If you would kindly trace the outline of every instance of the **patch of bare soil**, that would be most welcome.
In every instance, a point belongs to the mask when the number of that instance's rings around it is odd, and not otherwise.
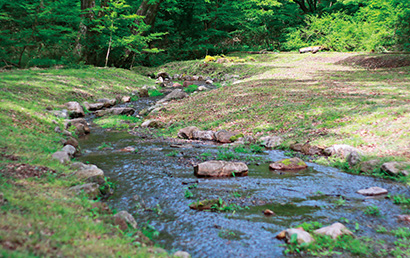
[[[51,170],[50,168],[42,166],[35,166],[27,164],[8,164],[1,172],[4,176],[11,177],[19,179],[23,179],[33,177],[41,178],[40,177],[47,173],[51,173],[55,174],[56,172],[55,170]]]
[[[346,65],[359,66],[363,67],[367,69],[390,68],[397,68],[401,67],[410,66],[410,54],[387,54],[383,55],[376,55],[378,56],[368,55],[352,56],[338,62],[336,64]]]

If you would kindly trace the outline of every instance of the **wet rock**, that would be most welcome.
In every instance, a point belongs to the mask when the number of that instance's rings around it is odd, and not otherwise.
[[[108,108],[114,106],[116,103],[117,102],[116,99],[113,99],[104,98],[100,99],[96,99],[98,100],[95,102],[99,103],[103,103],[104,105],[104,107]]]
[[[173,83],[172,87],[181,87],[183,86],[179,83]]]
[[[326,155],[331,156],[337,156],[342,158],[346,158],[349,154],[355,151],[356,152],[360,154],[361,154],[361,151],[349,145],[342,144],[340,145],[334,145],[325,149],[324,152]]]
[[[209,90],[207,87],[203,86],[199,86],[198,89],[198,91],[205,91]]]
[[[326,235],[330,236],[334,239],[342,235],[353,235],[353,233],[342,224],[338,222],[329,226],[320,228],[320,229],[314,231],[315,234]]]
[[[59,161],[62,164],[70,162],[70,158],[67,152],[63,151],[58,151],[53,154],[52,153],[52,158]]]
[[[238,135],[235,133],[224,130],[221,130],[215,133],[215,137],[216,141],[217,141],[221,143],[231,143],[231,137]]]
[[[159,121],[154,119],[150,119],[152,120],[147,120],[142,123],[141,126],[143,128],[159,128],[163,126],[162,122]]]
[[[201,131],[197,130],[199,131],[193,131],[193,137],[191,138],[196,139],[203,140],[214,141],[215,139],[215,134],[214,132],[209,130],[207,131]]]
[[[76,152],[76,148],[74,146],[70,145],[65,145],[62,149],[62,151],[66,152],[70,157],[74,157],[74,156]]]
[[[261,143],[261,145],[267,148],[272,148],[272,149],[277,147],[283,142],[283,138],[282,137],[274,136],[263,136],[265,137],[261,137],[259,140]]]
[[[399,176],[401,175],[408,176],[410,172],[410,162],[387,162],[382,165],[381,169],[391,176]]]
[[[295,234],[297,235],[297,243],[300,244],[306,243],[310,243],[314,241],[313,237],[307,232],[303,230],[299,229],[291,228],[292,229],[287,229],[285,232],[286,241],[290,244],[291,236]]]
[[[188,252],[182,251],[178,251],[173,254],[174,257],[185,258],[191,258],[191,256]]]
[[[271,210],[267,209],[263,211],[264,215],[268,216],[275,215],[277,215]]]
[[[68,137],[72,137],[72,133],[66,130],[63,130],[62,133],[63,135]]]
[[[138,94],[140,95],[138,96],[142,98],[145,97],[149,97],[149,93],[147,88],[140,88]]]
[[[173,80],[177,80],[181,79],[181,75],[179,74],[174,74],[172,78]]]
[[[386,194],[389,192],[387,190],[379,187],[369,187],[371,188],[363,189],[356,192],[362,195],[369,196],[374,196]]]
[[[305,162],[299,158],[295,157],[293,158],[280,160],[269,165],[270,169],[277,170],[298,170],[307,168],[307,166]]]
[[[67,107],[68,111],[69,117],[72,118],[84,117],[85,115],[84,111],[81,105],[77,102],[71,101],[73,102],[68,102],[64,105]]]
[[[207,84],[213,84],[213,81],[209,79],[204,82]]]
[[[375,159],[367,161],[361,163],[360,166],[360,171],[364,173],[369,174],[373,173],[379,166],[379,160]]]
[[[130,146],[128,146],[124,148],[119,150],[121,152],[135,152],[135,148]]]
[[[301,152],[306,155],[323,155],[324,149],[317,146],[313,146],[308,143],[304,143],[301,149]]]
[[[133,229],[136,229],[137,227],[137,223],[132,215],[126,211],[121,211],[114,215],[115,225],[119,225],[121,230],[123,231],[127,229],[129,224]],[[123,221],[124,222],[126,227],[124,229],[124,225]]]
[[[195,132],[199,130],[198,128],[194,126],[190,126],[190,127],[183,128],[179,130],[177,137],[183,139],[193,139],[194,135]]]
[[[97,198],[100,194],[99,185],[95,183],[88,183],[86,184],[74,186],[68,189],[78,195],[83,193],[90,198],[93,199]]]
[[[194,166],[194,175],[198,177],[232,177],[233,175],[238,176],[246,176],[248,173],[248,168],[246,164],[241,162],[214,161],[207,161]]]
[[[210,210],[220,208],[226,206],[226,202],[224,201],[221,203],[220,199],[210,199],[212,200],[207,200],[197,201],[193,203],[192,203],[188,206],[192,209],[201,211],[204,210]]]
[[[112,108],[104,110],[102,110],[95,112],[95,115],[99,117],[106,115],[132,115],[135,113],[135,109],[127,107],[115,107],[117,108]]]

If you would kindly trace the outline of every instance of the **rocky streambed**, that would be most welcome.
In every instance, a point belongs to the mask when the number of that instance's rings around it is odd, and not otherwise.
[[[340,221],[356,235],[385,240],[387,247],[395,240],[393,236],[376,232],[380,225],[388,230],[405,225],[396,218],[403,211],[384,195],[370,197],[357,193],[358,190],[376,186],[386,189],[393,195],[408,193],[407,185],[382,179],[365,176],[347,174],[334,168],[307,163],[308,168],[296,171],[275,171],[268,168],[272,162],[287,158],[283,151],[269,150],[259,153],[238,154],[241,160],[248,160],[248,175],[243,177],[213,178],[199,178],[195,176],[193,166],[202,161],[217,156],[221,149],[214,142],[158,138],[143,134],[131,134],[127,132],[110,131],[100,128],[91,122],[91,133],[81,138],[79,142],[84,152],[79,161],[95,164],[109,177],[119,185],[108,203],[117,210],[126,210],[134,216],[140,228],[148,234],[157,235],[154,241],[169,251],[186,250],[194,257],[282,257],[284,252],[283,241],[276,239],[276,235],[283,230],[300,225],[304,222],[317,221],[327,226]],[[190,208],[191,204],[204,199],[219,199],[229,204],[232,209],[214,212],[198,211]],[[381,216],[371,216],[364,213],[369,206],[378,206]],[[266,216],[265,210],[273,211],[273,215]],[[119,151],[132,146],[133,151]],[[101,148],[102,143],[106,144],[110,148]]]

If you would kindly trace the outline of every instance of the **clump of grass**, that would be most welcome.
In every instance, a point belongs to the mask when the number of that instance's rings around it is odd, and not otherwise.
[[[198,86],[196,85],[190,85],[183,90],[187,93],[192,93],[198,90]]]
[[[113,116],[98,118],[94,120],[94,123],[102,127],[103,128],[112,128],[118,130],[126,130],[130,129],[131,126],[135,126],[141,123],[142,122],[140,118],[131,116],[123,115],[119,115],[117,116]]]
[[[156,89],[149,89],[148,92],[149,96],[152,97],[163,96],[164,94],[158,90]]]
[[[366,207],[366,208],[364,212],[364,214],[372,216],[379,216],[381,215],[379,207],[375,206],[370,206]]]

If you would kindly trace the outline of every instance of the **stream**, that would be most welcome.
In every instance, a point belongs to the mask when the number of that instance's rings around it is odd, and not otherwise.
[[[389,231],[400,226],[395,216],[401,214],[401,209],[383,196],[375,198],[366,197],[356,193],[360,189],[377,186],[387,189],[392,195],[403,194],[408,191],[404,184],[377,178],[348,174],[331,167],[308,163],[309,168],[298,172],[279,173],[269,170],[269,163],[287,157],[283,151],[271,150],[256,154],[240,154],[244,159],[251,157],[260,159],[259,164],[249,165],[249,176],[226,178],[196,178],[193,174],[192,158],[216,155],[220,147],[212,143],[159,138],[119,131],[108,131],[99,127],[91,122],[91,134],[80,139],[80,145],[84,151],[79,160],[96,165],[105,171],[106,176],[118,183],[118,187],[112,197],[106,202],[117,211],[126,210],[134,216],[140,227],[149,224],[160,234],[153,241],[170,252],[181,250],[187,251],[194,257],[283,257],[284,242],[274,238],[280,231],[311,221],[319,221],[325,226],[338,222],[345,224],[351,230],[355,230],[358,222],[359,228],[354,234],[375,239],[384,239],[388,244],[394,241],[390,235],[376,233],[377,226],[383,226]],[[188,205],[195,200],[222,198],[228,203],[233,203],[245,208],[232,212],[210,212],[191,210]],[[380,208],[381,216],[377,217],[364,214],[366,207],[375,205]],[[137,152],[120,152],[119,150],[128,146],[136,148]],[[262,211],[269,209],[277,213],[272,216],[265,216]],[[188,199],[184,195],[190,185],[193,197]],[[102,150],[98,148],[103,142],[113,147]],[[339,201],[344,198],[344,205],[337,205]]]

